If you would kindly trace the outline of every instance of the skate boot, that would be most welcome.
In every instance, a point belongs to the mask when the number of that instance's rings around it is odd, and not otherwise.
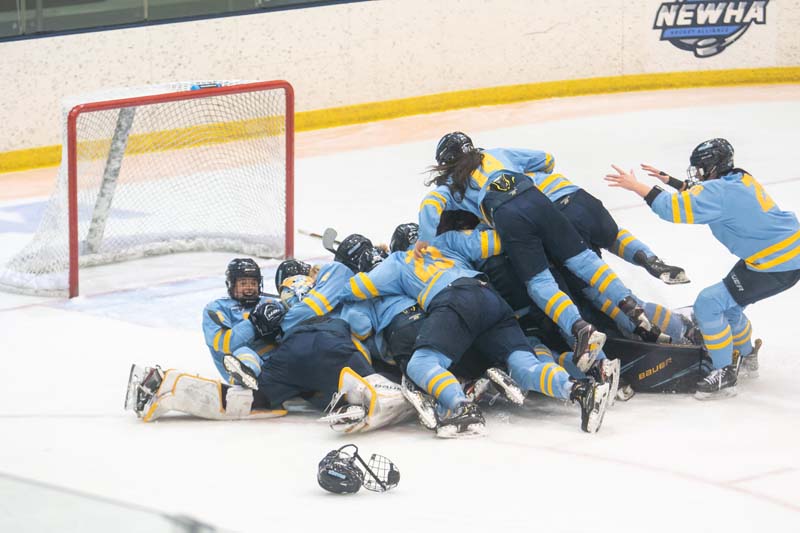
[[[363,406],[350,404],[346,401],[345,394],[336,392],[333,396],[331,401],[324,411],[325,415],[317,421],[327,423],[334,431],[345,432],[356,424],[360,423],[366,418],[367,412]]]
[[[618,388],[616,396],[616,400],[626,402],[632,398],[635,394],[635,391],[630,384],[623,384]]]
[[[635,263],[645,268],[652,276],[657,278],[666,284],[683,284],[691,282],[684,271],[681,267],[667,265],[656,256],[646,257],[644,251],[640,250],[634,254],[633,258]]]
[[[477,403],[489,392],[492,387],[492,383],[488,377],[482,377],[464,384],[464,392],[468,400],[472,402]]]
[[[606,341],[606,335],[596,330],[592,325],[579,318],[572,327],[572,332],[576,339],[573,356],[573,363],[583,372],[588,371]]]
[[[229,354],[223,357],[223,366],[233,379],[235,384],[246,387],[253,390],[258,390],[258,382],[257,377],[254,371],[234,356]]]
[[[697,390],[694,397],[699,400],[703,400],[720,399],[735,396],[737,392],[736,388],[737,380],[737,374],[735,365],[731,364],[722,368],[712,370],[705,378],[697,383]]]
[[[128,386],[125,403],[125,410],[132,410],[140,417],[142,418],[145,407],[150,400],[156,393],[163,380],[164,373],[160,367],[147,367],[133,364],[130,372]]]
[[[464,403],[442,418],[436,428],[436,436],[440,438],[454,438],[475,437],[485,435],[485,420],[478,406],[473,403]]]
[[[659,327],[651,323],[648,319],[643,309],[632,296],[628,296],[619,302],[618,306],[634,325],[634,333],[640,337],[646,342],[658,343],[662,344],[667,343],[671,343],[672,339],[667,335],[662,333]]]
[[[522,405],[525,398],[525,394],[516,382],[504,371],[496,367],[487,369],[486,374],[491,381],[501,392],[508,401],[516,405]]]
[[[738,377],[740,378],[751,379],[759,377],[759,366],[758,353],[762,345],[762,339],[755,339],[753,350],[748,356],[739,357],[738,366]]]
[[[432,430],[437,428],[438,421],[433,400],[416,386],[410,378],[403,374],[401,381],[401,391],[405,399],[414,407],[417,412],[420,424],[426,428]]]
[[[581,409],[581,428],[584,432],[593,433],[597,432],[600,428],[608,405],[608,398],[610,387],[610,383],[597,383],[591,378],[575,380],[570,396],[570,400],[574,402],[578,402]]]
[[[599,383],[610,383],[608,405],[609,408],[615,404],[619,388],[619,384],[621,369],[621,364],[619,359],[609,360],[609,359],[596,360],[586,374],[592,377]]]

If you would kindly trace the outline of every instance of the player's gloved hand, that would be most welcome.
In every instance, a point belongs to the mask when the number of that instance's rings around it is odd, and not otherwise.
[[[264,337],[276,333],[280,328],[280,324],[288,309],[285,303],[281,301],[268,301],[258,304],[250,314],[249,319],[259,337]]]

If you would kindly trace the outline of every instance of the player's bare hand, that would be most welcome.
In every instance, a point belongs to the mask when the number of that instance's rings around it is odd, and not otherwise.
[[[429,243],[426,241],[418,241],[415,243],[414,250],[414,256],[417,258],[422,258],[422,254],[425,249],[427,248]]]
[[[641,168],[650,176],[658,179],[664,183],[667,184],[669,180],[670,175],[650,165],[645,164],[641,164]]]
[[[610,187],[618,187],[633,191],[639,183],[634,174],[632,169],[627,172],[621,168],[615,165],[611,165],[617,173],[608,173],[604,179],[608,182]]]

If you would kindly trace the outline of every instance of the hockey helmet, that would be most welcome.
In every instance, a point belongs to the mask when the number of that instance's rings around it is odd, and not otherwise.
[[[472,141],[465,133],[457,131],[446,134],[442,137],[437,144],[435,158],[438,165],[443,165],[451,163],[460,155],[475,150]]]
[[[308,276],[312,265],[295,259],[288,259],[284,261],[277,267],[275,277],[275,286],[277,291],[280,292],[283,281],[293,276],[302,275]]]
[[[369,272],[383,260],[384,256],[379,249],[377,249],[369,239],[359,234],[352,234],[345,238],[338,247],[334,255],[334,260],[347,266],[356,273],[361,272]]]
[[[689,181],[694,183],[723,176],[728,173],[733,169],[734,165],[733,159],[734,155],[734,150],[732,146],[726,139],[720,138],[715,138],[703,142],[694,149],[690,157],[690,166],[687,171]]]
[[[278,288],[280,299],[290,307],[303,300],[308,293],[313,289],[315,282],[310,276],[299,274],[285,279]]]
[[[399,224],[394,231],[390,241],[390,252],[402,251],[406,251],[417,242],[418,238],[419,226],[415,223]]]
[[[331,451],[319,462],[317,478],[319,485],[324,489],[330,492],[340,494],[349,494],[358,492],[363,483],[364,477],[364,473],[355,463],[356,459],[355,455],[350,455],[340,449]]]
[[[252,306],[258,303],[262,289],[263,279],[260,268],[254,260],[249,258],[235,258],[228,263],[225,274],[228,294],[231,298],[246,306]],[[250,278],[257,280],[258,286],[256,291],[250,291],[245,294],[236,295],[236,287],[237,279]]]

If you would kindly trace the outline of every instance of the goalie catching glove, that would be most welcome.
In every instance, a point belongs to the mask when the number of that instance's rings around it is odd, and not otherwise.
[[[372,454],[368,463],[358,454],[358,448],[353,444],[348,444],[330,452],[319,462],[317,478],[319,485],[327,491],[338,494],[347,494],[356,493],[363,485],[366,489],[376,492],[384,492],[396,487],[399,482],[400,474],[395,465],[387,458],[376,454]],[[352,448],[352,453],[345,452],[345,448]]]
[[[257,305],[250,315],[249,320],[253,326],[256,333],[259,337],[265,337],[273,334],[279,331],[281,322],[288,310],[286,304],[281,301],[266,301]]]

